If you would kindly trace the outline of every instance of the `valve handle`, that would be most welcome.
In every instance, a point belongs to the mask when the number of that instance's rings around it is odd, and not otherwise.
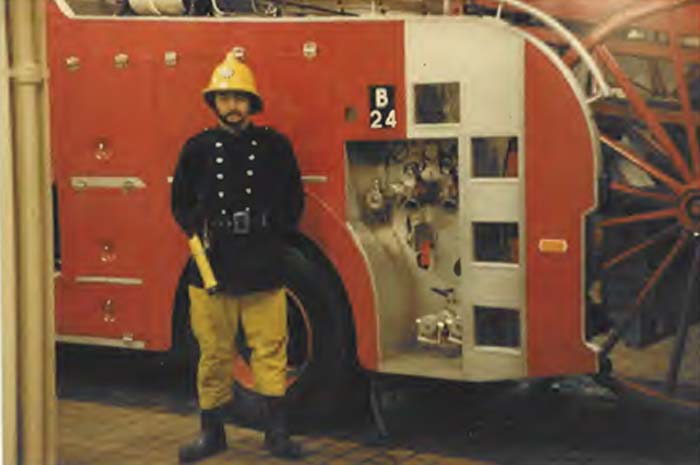
[[[447,288],[443,289],[439,288],[431,287],[431,291],[435,292],[443,297],[447,298],[454,292],[454,288]]]

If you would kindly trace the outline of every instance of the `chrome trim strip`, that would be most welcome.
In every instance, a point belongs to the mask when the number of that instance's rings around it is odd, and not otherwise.
[[[73,335],[56,335],[55,339],[57,342],[75,344],[103,346],[124,348],[145,350],[145,341],[135,340],[131,341],[122,339],[116,339],[97,337]]]
[[[308,183],[324,183],[328,182],[328,177],[324,175],[305,175],[301,177],[303,182]]]
[[[124,189],[126,190],[137,189],[141,189],[146,187],[145,181],[137,177],[89,177],[75,176],[71,178],[71,186],[75,190],[82,190],[90,188]]]
[[[98,276],[85,275],[81,276],[77,276],[75,279],[75,282],[84,284],[88,283],[99,284],[112,284],[130,286],[136,286],[143,285],[143,280],[140,278],[112,277],[106,276]]]

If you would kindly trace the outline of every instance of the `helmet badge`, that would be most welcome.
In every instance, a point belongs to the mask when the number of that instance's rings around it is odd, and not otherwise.
[[[234,70],[232,68],[228,67],[223,67],[220,71],[220,76],[226,79],[227,79],[231,78],[234,74]]]

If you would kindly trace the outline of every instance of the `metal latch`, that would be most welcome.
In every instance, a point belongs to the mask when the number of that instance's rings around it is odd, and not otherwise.
[[[129,61],[129,57],[127,54],[123,53],[119,53],[114,56],[114,64],[115,68],[120,69],[124,69],[128,67]]]
[[[71,56],[67,58],[66,57],[65,63],[68,70],[72,72],[76,71],[81,68],[80,67],[80,59],[76,56]]]
[[[108,323],[112,323],[116,321],[115,309],[113,299],[109,298],[104,301],[102,306],[103,320]]]
[[[164,54],[164,62],[166,66],[171,67],[175,67],[177,64],[178,60],[178,56],[177,52],[173,51],[166,51]]]

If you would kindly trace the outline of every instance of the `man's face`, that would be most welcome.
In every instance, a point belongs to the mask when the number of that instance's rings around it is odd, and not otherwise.
[[[215,106],[220,118],[223,122],[232,126],[241,126],[247,123],[250,116],[251,106],[250,98],[246,94],[238,92],[220,92],[215,95],[214,101]]]

